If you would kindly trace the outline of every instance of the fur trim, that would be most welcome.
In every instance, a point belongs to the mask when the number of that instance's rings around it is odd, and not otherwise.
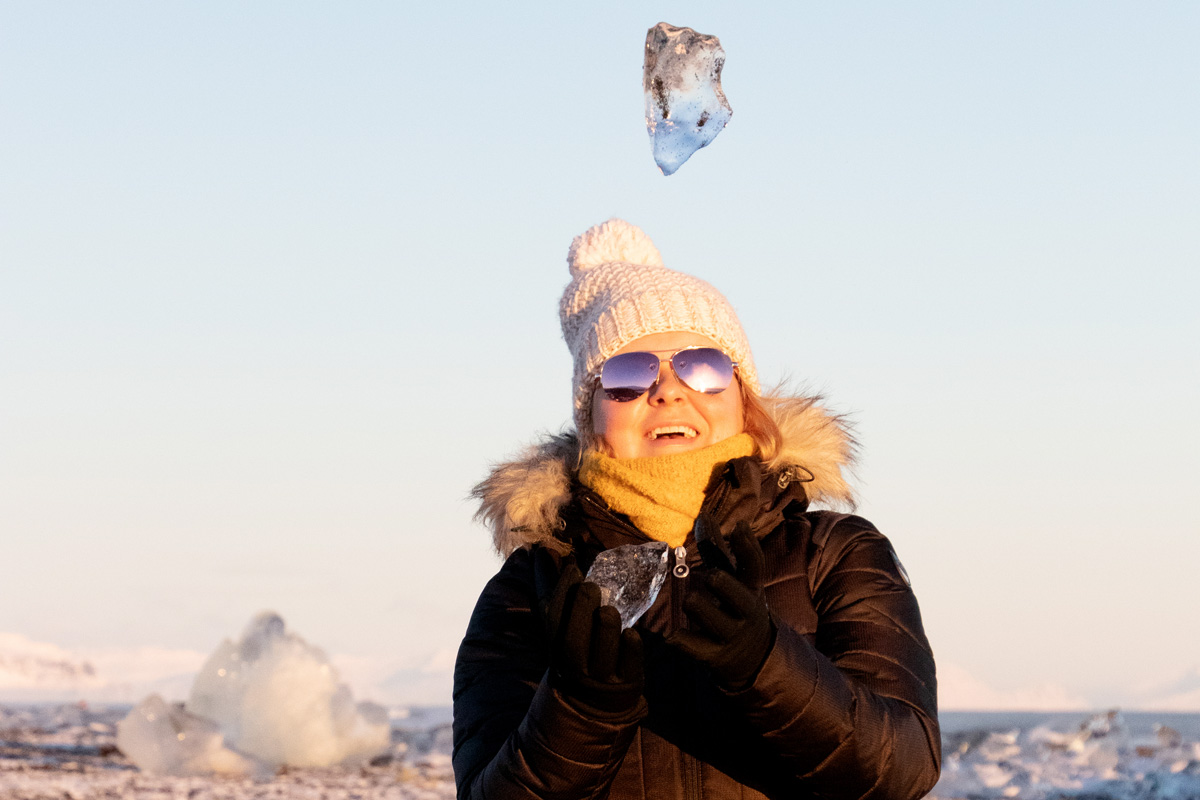
[[[805,492],[810,504],[851,508],[855,505],[854,491],[846,479],[857,460],[857,443],[844,416],[831,413],[824,408],[822,397],[788,396],[771,393],[761,398],[768,411],[780,429],[781,439],[777,454],[765,462],[768,470],[782,473],[789,472],[804,482]]]
[[[560,511],[571,502],[571,485],[580,461],[580,442],[574,431],[548,436],[527,448],[513,460],[497,464],[488,477],[473,488],[471,496],[481,501],[475,517],[491,530],[495,548],[505,558],[517,549],[539,543],[565,555],[570,547],[554,535],[565,527]],[[761,399],[781,430],[782,438],[777,454],[765,463],[769,470],[786,473],[803,482],[810,503],[833,507],[854,507],[855,498],[845,475],[854,465],[857,447],[845,417],[826,411],[820,397],[767,395]]]
[[[495,465],[489,476],[472,489],[471,496],[482,501],[474,517],[492,530],[494,546],[500,554],[506,557],[515,550],[536,543],[541,543],[563,554],[569,551],[569,546],[555,537],[555,533],[565,527],[559,511],[571,501],[571,483],[568,469],[573,474],[579,462],[580,451],[577,436],[572,432],[549,436],[528,447],[513,460]]]

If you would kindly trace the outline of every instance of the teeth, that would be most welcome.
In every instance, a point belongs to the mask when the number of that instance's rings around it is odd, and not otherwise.
[[[690,427],[681,425],[675,426],[666,426],[653,429],[649,434],[649,439],[654,440],[661,436],[676,433],[682,433],[686,439],[695,438],[698,434],[696,430]]]

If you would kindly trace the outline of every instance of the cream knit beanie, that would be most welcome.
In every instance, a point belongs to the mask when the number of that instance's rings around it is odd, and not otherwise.
[[[666,268],[651,239],[638,227],[619,219],[611,219],[584,232],[573,240],[567,258],[572,279],[560,300],[560,319],[563,335],[574,359],[574,422],[581,435],[591,431],[591,399],[595,386],[593,381],[605,361],[628,343],[651,334],[679,331],[693,332],[710,338],[739,364],[738,373],[743,384],[755,394],[761,392],[748,341],[731,305],[716,289],[703,280]]]

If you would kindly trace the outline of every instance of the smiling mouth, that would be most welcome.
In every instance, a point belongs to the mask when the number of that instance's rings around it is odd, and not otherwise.
[[[688,426],[680,425],[675,426],[667,426],[655,428],[646,435],[650,440],[665,439],[693,439],[699,434],[695,429]]]

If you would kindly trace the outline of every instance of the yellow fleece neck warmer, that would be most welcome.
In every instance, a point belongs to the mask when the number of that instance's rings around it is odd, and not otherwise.
[[[752,455],[757,448],[750,435],[742,433],[695,451],[641,458],[618,459],[590,450],[584,453],[578,479],[605,500],[611,509],[628,516],[636,527],[650,537],[676,548],[684,543],[701,509],[707,487],[716,469],[732,459]]]

